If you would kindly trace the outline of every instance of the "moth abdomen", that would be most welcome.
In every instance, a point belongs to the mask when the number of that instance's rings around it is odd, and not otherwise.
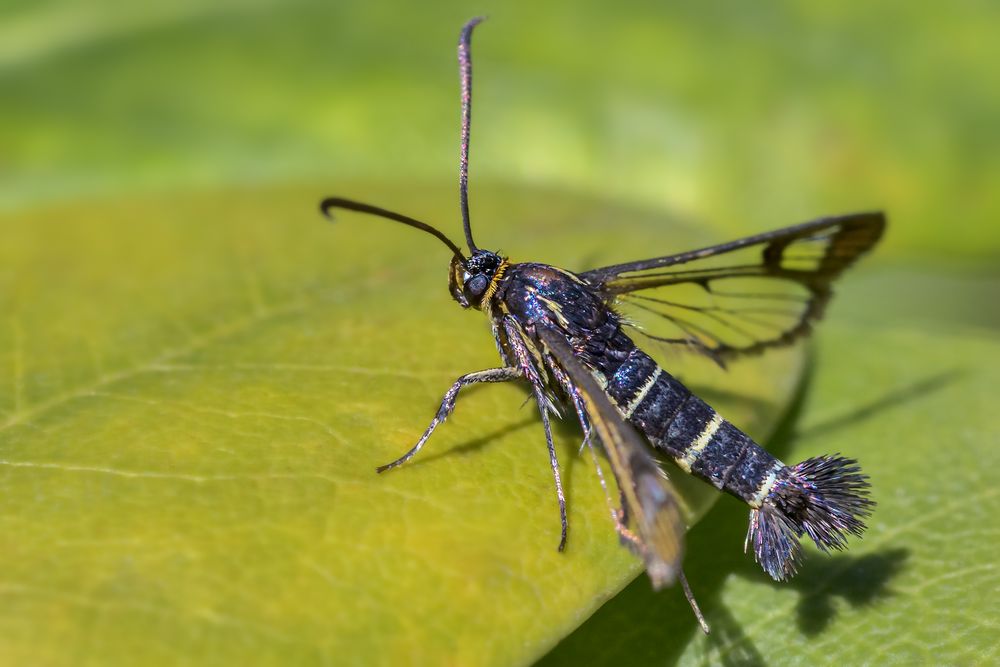
[[[607,384],[607,391],[623,416],[639,429],[656,448],[666,453],[685,471],[695,475],[751,504],[771,469],[779,462],[702,400],[690,392],[681,382],[660,367],[636,346],[614,372]]]
[[[787,466],[690,391],[636,346],[610,377],[605,388],[623,416],[639,429],[654,447],[670,456],[681,469],[744,501],[751,509],[747,546],[752,545],[756,559],[774,579],[783,580],[795,573],[800,552],[798,539],[807,534],[823,551],[845,547],[847,534],[861,535],[865,528],[864,521],[874,504],[867,496],[869,485],[854,461],[839,456],[811,458],[795,466]]]

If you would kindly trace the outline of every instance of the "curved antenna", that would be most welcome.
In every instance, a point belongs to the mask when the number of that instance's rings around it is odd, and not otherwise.
[[[461,212],[465,236],[470,252],[475,253],[478,249],[474,242],[472,237],[468,201],[468,163],[471,117],[472,73],[472,65],[470,47],[472,31],[486,17],[475,17],[466,23],[461,30],[458,46],[458,56],[460,71],[462,114],[460,153],[460,164],[459,183]]]
[[[330,209],[335,208],[350,210],[388,219],[416,228],[429,233],[443,242],[453,253],[458,260],[465,266],[466,260],[460,248],[439,230],[428,224],[407,216],[375,206],[337,197],[327,197],[320,203],[320,210],[324,216],[333,221]]]

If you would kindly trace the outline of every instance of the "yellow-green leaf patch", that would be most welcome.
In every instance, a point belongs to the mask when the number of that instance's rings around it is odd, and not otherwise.
[[[447,253],[434,239],[379,220],[344,214],[332,225],[317,215],[318,189],[250,191],[50,208],[1,220],[4,316],[0,427],[0,661],[26,664],[147,664],[172,662],[510,664],[537,658],[636,575],[640,563],[618,544],[589,455],[578,455],[580,435],[573,421],[556,430],[571,511],[567,552],[557,553],[558,511],[538,416],[519,385],[477,387],[462,395],[456,413],[411,464],[378,477],[373,470],[413,445],[456,375],[498,363],[485,317],[456,307],[446,292]],[[703,244],[706,234],[660,217],[560,195],[482,189],[476,210],[479,244],[502,247],[516,260],[546,260],[574,268]],[[664,359],[753,433],[768,434],[798,384],[799,353],[793,351],[724,372],[682,356]],[[433,220],[456,234],[453,191],[359,187],[343,190]],[[688,496],[696,515],[716,495]]]

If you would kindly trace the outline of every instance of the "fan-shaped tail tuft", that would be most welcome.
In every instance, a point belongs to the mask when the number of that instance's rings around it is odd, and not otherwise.
[[[799,538],[805,533],[822,551],[840,550],[846,547],[848,534],[860,536],[866,528],[864,519],[870,515],[875,503],[868,497],[870,487],[867,476],[862,474],[856,460],[836,455],[811,458],[793,467],[785,467],[760,507],[751,511],[749,528],[745,544],[746,550],[752,546],[756,560],[774,580],[784,580],[795,574],[800,556]]]

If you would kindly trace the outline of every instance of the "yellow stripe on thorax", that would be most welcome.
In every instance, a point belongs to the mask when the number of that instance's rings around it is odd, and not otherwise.
[[[506,258],[502,258],[500,266],[498,267],[493,276],[489,286],[485,292],[481,301],[482,304],[488,304],[498,288],[499,281],[501,280],[509,264]]]

